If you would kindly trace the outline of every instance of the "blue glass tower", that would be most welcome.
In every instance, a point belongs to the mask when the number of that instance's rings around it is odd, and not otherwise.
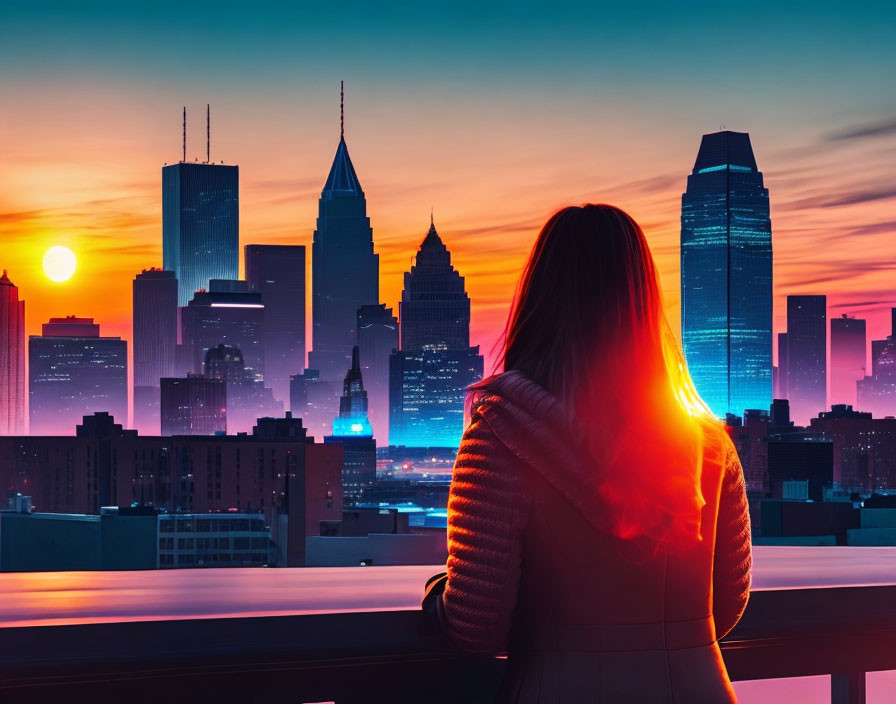
[[[187,306],[196,290],[207,289],[211,279],[238,279],[239,210],[238,205],[238,167],[217,164],[180,162],[162,168],[163,197],[163,261],[165,270],[174,271],[178,282],[178,306]]]
[[[683,347],[691,375],[701,396],[715,414],[721,417],[728,413],[742,416],[743,410],[769,408],[772,398],[772,252],[768,192],[756,164],[749,136],[745,133],[724,131],[703,136],[695,164],[682,197],[681,230],[681,298]]]

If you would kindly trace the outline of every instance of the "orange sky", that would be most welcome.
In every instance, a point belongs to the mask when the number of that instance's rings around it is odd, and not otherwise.
[[[660,267],[672,326],[678,329],[678,251],[680,198],[702,134],[715,128],[684,113],[661,120],[644,110],[642,98],[609,106],[589,100],[566,100],[561,111],[511,95],[487,104],[472,98],[440,103],[424,95],[411,113],[377,90],[348,83],[346,139],[366,195],[381,267],[382,300],[394,307],[400,295],[401,278],[428,227],[429,209],[434,206],[436,225],[466,282],[473,304],[472,340],[488,355],[502,327],[519,272],[540,225],[558,206],[605,201],[627,209],[643,226]],[[81,88],[45,85],[38,90],[22,87],[16,111],[5,111],[0,148],[0,237],[4,243],[0,260],[25,299],[29,330],[34,334],[49,317],[71,314],[96,317],[104,334],[130,337],[131,280],[143,268],[161,265],[161,165],[180,156],[180,106],[159,102],[153,94],[120,85],[92,86],[88,101]],[[783,329],[784,296],[789,293],[827,293],[832,315],[846,312],[869,316],[871,338],[886,335],[886,308],[895,304],[896,198],[891,165],[896,154],[896,131],[881,118],[806,129],[774,116],[752,116],[726,128],[749,131],[771,200],[775,265],[776,329]],[[212,156],[241,166],[241,243],[311,243],[319,195],[338,140],[338,104],[331,86],[275,104],[226,97],[212,107]],[[55,285],[42,275],[41,257],[54,244],[67,245],[78,254],[79,270],[69,282]],[[204,104],[189,100],[189,158],[204,152]]]

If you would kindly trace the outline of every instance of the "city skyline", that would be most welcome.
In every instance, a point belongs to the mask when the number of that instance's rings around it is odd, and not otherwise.
[[[188,106],[187,158],[205,160],[205,104],[212,104],[211,158],[241,166],[241,242],[310,245],[317,201],[338,135],[338,79],[346,78],[346,130],[356,168],[363,176],[381,269],[381,301],[394,309],[423,218],[434,205],[472,298],[472,342],[481,345],[489,368],[518,272],[542,223],[559,206],[593,200],[617,203],[642,223],[659,264],[673,329],[678,330],[678,204],[700,135],[725,127],[751,133],[773,199],[771,216],[775,238],[775,332],[783,330],[786,294],[827,294],[833,318],[844,312],[867,319],[869,339],[885,338],[894,292],[889,283],[893,265],[877,255],[896,246],[888,165],[894,150],[893,100],[876,90],[894,65],[893,47],[882,45],[882,18],[853,11],[846,20],[829,6],[819,6],[793,46],[783,41],[800,14],[786,9],[778,26],[756,33],[756,45],[767,51],[751,72],[728,61],[701,69],[697,83],[663,82],[673,70],[685,75],[704,54],[680,52],[669,62],[657,61],[670,46],[656,19],[641,29],[653,43],[643,58],[624,49],[632,29],[611,12],[596,48],[585,48],[576,32],[559,57],[572,60],[562,79],[547,85],[558,60],[525,55],[524,13],[511,13],[490,47],[479,31],[468,36],[472,59],[448,68],[438,56],[404,68],[394,64],[415,51],[431,19],[411,11],[398,25],[406,31],[387,58],[359,68],[355,59],[370,43],[359,30],[359,19],[384,27],[363,13],[347,30],[352,43],[336,60],[285,76],[294,63],[263,55],[253,34],[228,60],[221,52],[233,30],[226,11],[215,20],[218,37],[198,31],[191,60],[173,79],[171,62],[151,43],[158,38],[156,9],[136,33],[138,39],[115,66],[102,60],[111,49],[123,51],[119,37],[77,54],[79,60],[64,68],[59,53],[70,39],[64,29],[85,23],[59,9],[60,22],[45,29],[52,49],[37,59],[23,45],[28,9],[10,13],[2,57],[16,56],[1,85],[18,100],[1,110],[7,128],[0,149],[10,167],[2,176],[0,231],[11,250],[5,265],[25,300],[28,334],[50,317],[73,314],[97,318],[111,334],[130,340],[129,283],[141,269],[161,265],[161,166],[181,158],[181,106]],[[40,255],[55,243],[70,246],[79,257],[79,269],[68,284],[49,283],[40,271]],[[313,51],[336,35],[332,19],[312,13],[308,24],[320,32],[306,47],[282,52]],[[698,33],[719,16],[711,12],[698,21],[690,9],[668,19],[679,33]],[[562,13],[540,26],[554,47],[573,21]],[[506,51],[484,75],[476,77],[472,60],[488,58]],[[800,61],[824,61],[825,70],[805,75]],[[841,31],[844,25],[861,30],[862,44]],[[115,27],[134,20],[110,10]],[[263,23],[279,39],[290,30]],[[703,47],[718,48],[719,39],[709,35]],[[483,10],[483,22],[496,21],[494,10]],[[457,14],[447,13],[448,28],[459,22]],[[757,28],[752,14],[743,31]]]

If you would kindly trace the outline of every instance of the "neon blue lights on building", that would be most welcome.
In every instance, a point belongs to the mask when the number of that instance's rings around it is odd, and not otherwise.
[[[741,415],[745,409],[766,409],[772,400],[772,253],[768,193],[756,164],[748,134],[724,131],[703,136],[695,165],[682,198],[681,229],[681,273],[682,341],[690,372],[699,393],[716,415]]]
[[[333,430],[332,435],[335,437],[372,437],[373,433],[371,425],[367,417],[357,418],[349,418],[335,417],[333,423]]]

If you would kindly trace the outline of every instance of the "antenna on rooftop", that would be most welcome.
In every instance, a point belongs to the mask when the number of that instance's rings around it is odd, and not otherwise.
[[[183,140],[182,144],[183,154],[182,161],[186,162],[186,108],[184,105],[183,110]]]
[[[344,81],[340,81],[340,137],[344,139]]]
[[[206,163],[210,163],[210,106],[211,105],[207,104],[207,159]]]

